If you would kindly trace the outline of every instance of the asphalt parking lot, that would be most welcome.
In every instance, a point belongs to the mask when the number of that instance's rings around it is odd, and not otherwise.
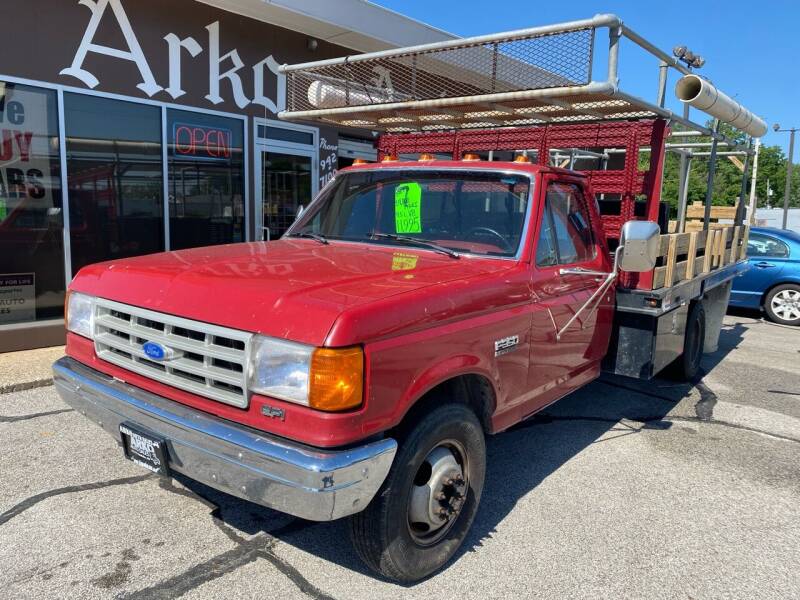
[[[404,588],[376,579],[366,572],[350,547],[344,522],[315,524],[263,509],[191,482],[159,479],[123,459],[115,441],[61,402],[52,386],[0,395],[0,586],[4,598],[396,598],[499,598],[508,596],[571,598],[798,598],[800,589],[800,331],[767,323],[750,315],[727,316],[719,351],[704,358],[705,377],[696,387],[660,379],[647,384],[608,376],[547,409],[544,414],[488,441],[488,478],[476,524],[463,550],[444,571],[415,586]]]

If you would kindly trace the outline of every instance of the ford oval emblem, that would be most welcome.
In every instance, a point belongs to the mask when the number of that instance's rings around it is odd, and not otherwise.
[[[153,360],[158,361],[162,361],[166,359],[168,354],[167,349],[163,346],[155,342],[149,341],[143,344],[142,348],[147,357]]]

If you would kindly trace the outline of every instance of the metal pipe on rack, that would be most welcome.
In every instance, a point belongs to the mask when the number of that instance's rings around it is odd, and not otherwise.
[[[665,105],[666,95],[666,90],[668,75],[669,64],[665,61],[661,59],[659,66],[659,79],[657,99],[657,103],[662,109]]]
[[[609,84],[613,85],[614,89],[617,89],[619,82],[618,70],[619,54],[619,44],[621,36],[621,27],[615,27],[609,26],[609,40],[608,63],[608,75],[607,80]]]
[[[755,219],[756,203],[756,196],[757,178],[760,149],[761,143],[759,139],[755,139],[755,148],[753,162],[753,170],[749,204],[747,217],[748,223],[752,223]]]
[[[740,226],[743,222],[745,211],[745,200],[747,192],[748,173],[751,155],[748,153],[745,157],[741,187],[734,223],[736,226]],[[752,147],[753,139],[751,136],[748,141],[748,145]]]
[[[676,233],[683,233],[685,230],[686,215],[687,211],[689,178],[691,170],[692,155],[691,153],[687,156],[682,156],[680,167],[680,174],[678,194],[678,212]]]
[[[500,102],[545,99],[553,97],[563,98],[564,97],[596,94],[601,95],[614,95],[615,87],[607,82],[591,82],[588,84],[571,87],[544,88],[467,96],[437,98],[386,103],[372,104],[300,111],[282,111],[278,114],[278,118],[297,120],[326,116],[326,117],[358,113],[385,112],[399,111],[404,109],[415,110],[420,110],[468,104],[479,104],[487,102]]]
[[[568,22],[491,34],[456,39],[413,46],[361,54],[355,54],[350,56],[290,65],[284,64],[279,67],[279,73],[287,73],[304,69],[360,62],[376,59],[403,56],[417,53],[458,48],[500,41],[506,42],[524,38],[542,36],[586,29],[607,27],[611,28],[618,27],[621,23],[621,19],[615,14],[598,14],[591,18]]]
[[[665,147],[670,148],[710,148],[714,142],[678,142],[676,143],[669,143],[665,144]],[[719,141],[718,146],[728,146],[731,144],[726,141]]]
[[[680,152],[679,177],[679,185],[678,192],[679,196],[678,211],[678,227],[676,231],[680,233],[684,232],[686,215],[686,207],[688,200],[688,180],[691,167],[692,154],[691,150],[673,150]],[[689,120],[689,112],[690,108],[688,104],[683,105],[683,118]],[[689,133],[687,132],[675,132],[676,137],[683,137],[679,134]],[[700,132],[689,130],[692,133],[700,134]]]
[[[743,151],[717,151],[715,156],[749,156],[750,153]],[[707,157],[711,155],[711,152],[694,152],[692,156],[699,157]]]
[[[679,61],[679,60],[665,52],[642,37],[623,23],[620,23],[622,34],[633,42],[641,47],[680,72],[684,74],[688,74],[692,71]]]
[[[712,200],[713,200],[713,194],[714,180],[716,168],[717,148],[716,144],[718,140],[715,137],[710,152],[708,168],[707,184],[704,208],[704,222],[703,229],[708,230],[710,221]],[[715,133],[719,130],[721,122],[719,119],[715,119],[713,128]]]

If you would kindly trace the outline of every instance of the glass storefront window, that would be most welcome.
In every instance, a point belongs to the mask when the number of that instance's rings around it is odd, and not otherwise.
[[[245,241],[244,171],[244,159],[243,124],[241,120],[188,111],[168,110],[167,133],[168,137],[170,232],[171,249],[178,249]]]
[[[96,262],[162,251],[164,247],[162,149],[161,142],[161,110],[157,107],[78,94],[64,93],[72,269],[75,274],[83,266]]]
[[[63,222],[57,108],[57,97],[54,91],[0,81],[0,326],[60,317],[63,312],[65,284],[63,253]]]

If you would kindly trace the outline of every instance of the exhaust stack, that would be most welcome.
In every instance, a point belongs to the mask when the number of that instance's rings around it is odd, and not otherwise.
[[[676,85],[675,92],[678,99],[756,138],[762,137],[767,131],[767,125],[764,120],[748,110],[719,90],[708,81],[694,74],[688,74],[679,79]]]

